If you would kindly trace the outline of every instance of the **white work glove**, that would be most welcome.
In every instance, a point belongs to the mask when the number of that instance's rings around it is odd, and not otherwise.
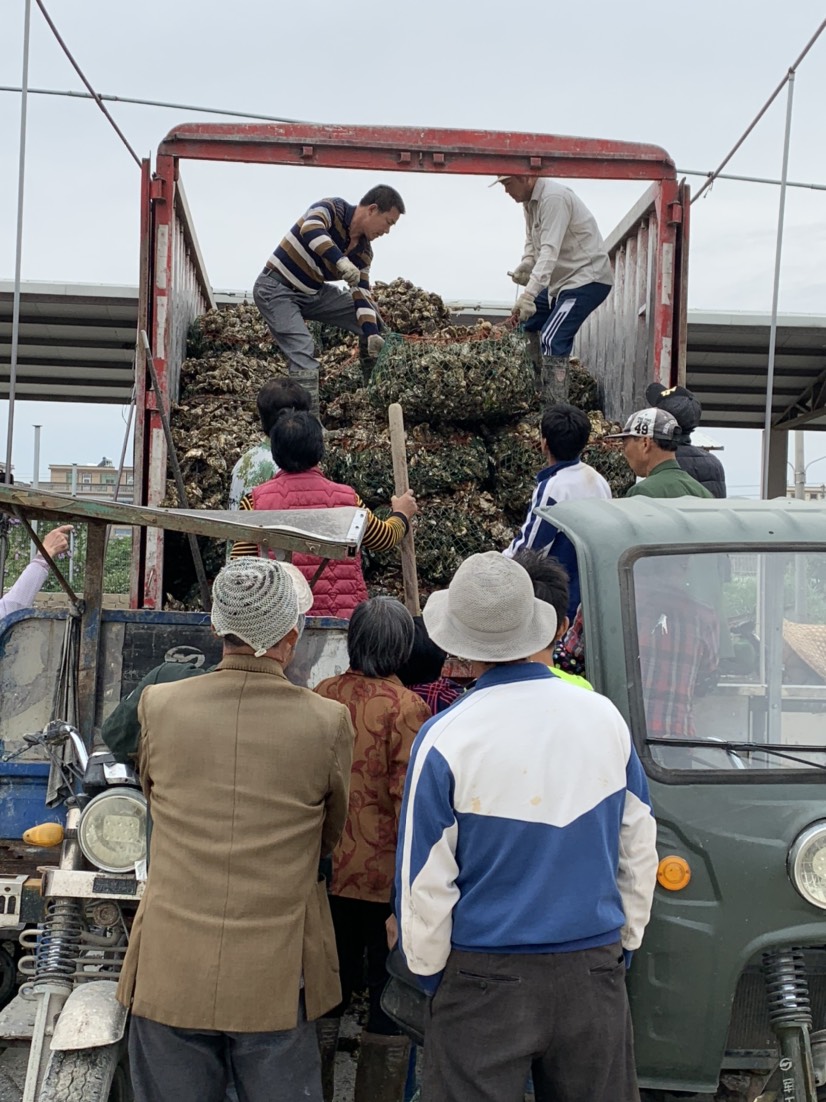
[[[341,274],[342,278],[348,283],[351,288],[357,287],[361,277],[361,273],[358,267],[345,257],[341,257],[336,264],[337,271]]]
[[[521,262],[514,270],[507,273],[511,278],[514,283],[520,286],[525,286],[528,284],[532,270],[531,266]]]
[[[385,343],[383,338],[378,334],[373,334],[368,337],[367,346],[368,356],[371,358],[377,358]]]
[[[535,297],[524,291],[517,299],[514,308],[514,316],[517,316],[520,322],[527,322],[536,312]]]

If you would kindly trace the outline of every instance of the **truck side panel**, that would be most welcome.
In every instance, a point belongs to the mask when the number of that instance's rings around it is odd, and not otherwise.
[[[647,384],[655,380],[671,387],[684,379],[687,253],[687,190],[671,179],[654,183],[606,241],[615,276],[614,288],[608,299],[587,321],[578,334],[575,351],[589,371],[601,382],[602,407],[609,418],[622,422],[635,410],[645,405],[644,392]]]
[[[93,725],[98,728],[124,695],[128,695],[146,673],[164,661],[185,662],[205,670],[221,660],[221,644],[212,631],[207,614],[138,610],[104,610],[101,625],[101,653],[94,696]],[[66,624],[66,612],[25,609],[0,619],[0,697],[4,701],[0,716],[0,744],[5,752],[21,750],[25,733],[41,729],[54,716],[54,701]],[[348,666],[346,621],[309,617],[287,676],[297,684],[313,687],[324,679],[344,672]]]
[[[141,259],[146,258],[146,269],[142,269],[139,324],[148,334],[166,410],[177,400],[189,329],[193,320],[215,305],[175,160],[168,156],[158,158],[157,172],[143,190],[142,235]],[[138,346],[138,383],[135,438],[136,502],[143,504],[162,502],[166,492],[167,449],[161,422],[139,341]],[[160,608],[162,604],[163,532],[144,528],[137,534],[131,603],[133,607]]]

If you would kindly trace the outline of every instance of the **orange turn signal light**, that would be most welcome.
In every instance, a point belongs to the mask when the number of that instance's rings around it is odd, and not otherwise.
[[[63,843],[65,833],[63,826],[58,823],[44,823],[28,829],[23,833],[23,841],[27,844],[44,848],[53,848]]]
[[[660,860],[657,871],[657,880],[660,886],[669,891],[679,891],[687,886],[691,878],[691,871],[688,863],[685,858],[675,855],[667,855]]]

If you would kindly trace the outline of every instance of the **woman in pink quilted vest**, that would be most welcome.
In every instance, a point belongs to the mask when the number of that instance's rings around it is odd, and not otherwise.
[[[339,506],[365,507],[354,488],[328,480],[318,468],[324,453],[323,431],[319,421],[307,411],[282,410],[269,434],[273,457],[279,469],[275,477],[256,487],[240,501],[241,510],[275,510],[329,508]],[[349,619],[357,605],[368,597],[359,555],[345,560],[329,561],[314,585],[313,615]],[[392,512],[386,521],[369,512],[362,546],[368,550],[385,551],[397,547],[408,530],[410,521],[418,509],[411,490],[400,496],[391,498]],[[313,579],[321,560],[315,556],[295,554],[292,559],[309,581]],[[231,557],[259,554],[259,548],[254,544],[239,541],[233,546]]]

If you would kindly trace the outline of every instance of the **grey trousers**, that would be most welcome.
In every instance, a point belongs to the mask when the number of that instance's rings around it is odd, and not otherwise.
[[[625,987],[625,968],[620,944],[556,954],[489,954],[452,951],[440,986],[433,998],[425,1034],[423,1097],[429,1102],[522,1102],[527,1075],[532,1072],[536,1102],[639,1102],[629,1007]]]
[[[220,1102],[237,1096],[238,1102],[322,1102],[320,1058],[314,1023],[306,1023],[303,1008],[296,1029],[277,1032],[247,1033],[228,1033],[179,1029],[136,1016],[131,1019],[128,1044],[131,1075],[135,1102]],[[237,1094],[226,1093],[231,1081]]]
[[[277,276],[262,273],[256,280],[253,290],[253,297],[275,341],[286,358],[290,377],[308,389],[314,400],[314,412],[318,413],[318,379],[319,365],[315,355],[314,342],[304,322],[314,320],[361,336],[361,328],[357,322],[354,302],[350,292],[325,282],[316,295],[301,293],[282,283]]]

